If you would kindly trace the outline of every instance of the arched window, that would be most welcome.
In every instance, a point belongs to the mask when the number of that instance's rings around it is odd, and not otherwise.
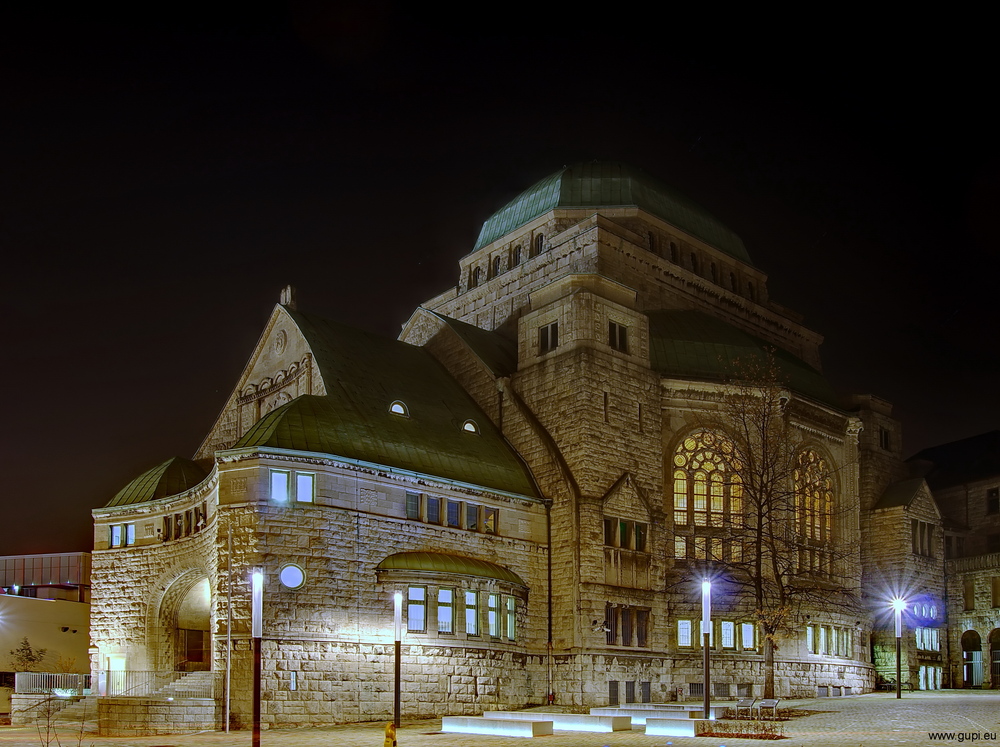
[[[833,481],[826,461],[813,450],[807,449],[799,454],[794,472],[796,530],[800,545],[800,569],[827,575],[831,573],[830,547],[833,533]]]
[[[710,431],[698,431],[686,437],[678,447],[673,458],[674,525],[722,527],[729,525],[743,513],[742,482],[738,472],[740,465],[734,454],[732,443],[726,438]]]
[[[409,417],[408,409],[406,405],[401,400],[397,400],[392,402],[389,409],[391,413],[399,415],[406,417]]]
[[[495,277],[501,274],[501,256],[496,256],[493,260],[493,276]]]
[[[479,429],[478,425],[474,420],[468,419],[463,423],[462,430],[470,433],[479,434]]]
[[[481,280],[481,268],[477,266],[478,267],[473,268],[471,277],[470,286],[471,288],[475,288],[480,284]]]
[[[522,249],[521,245],[516,245],[513,249],[512,254],[511,267],[516,266],[520,264],[522,256]]]
[[[544,240],[545,238],[543,234],[538,234],[533,241],[535,246],[534,251],[535,256],[536,256],[542,253],[544,248]]]

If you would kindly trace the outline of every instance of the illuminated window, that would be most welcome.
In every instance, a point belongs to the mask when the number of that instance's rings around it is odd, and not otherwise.
[[[539,354],[544,354],[550,352],[558,347],[558,322],[553,322],[539,328],[538,332],[539,350]]]
[[[300,502],[314,502],[315,494],[315,474],[302,472],[293,473],[287,470],[270,470],[270,496],[272,501],[286,503],[292,500]],[[192,526],[196,523],[193,514],[185,523]]]
[[[315,474],[296,472],[296,499],[300,502],[314,502]]]
[[[616,350],[624,353],[628,353],[628,328],[615,322],[611,321],[609,324],[609,346]]]
[[[122,525],[110,525],[110,547],[120,547],[122,544]]]
[[[479,428],[476,422],[470,419],[465,421],[462,427],[463,431],[470,432],[470,433],[479,434]]]
[[[271,470],[270,475],[270,496],[272,501],[285,503],[289,500],[290,486],[290,472],[282,470]]]
[[[755,633],[755,627],[753,623],[741,623],[741,648],[745,650],[756,650]]]
[[[500,595],[492,593],[488,595],[488,627],[489,635],[494,638],[499,638],[501,634],[500,601]]]
[[[723,648],[734,649],[736,644],[735,637],[735,623],[730,621],[721,621],[721,639]]]
[[[438,621],[438,632],[444,634],[450,634],[454,633],[454,590],[450,588],[440,588],[438,592],[437,617]]]
[[[510,640],[516,640],[516,633],[517,629],[516,620],[516,598],[512,596],[506,596],[507,632],[507,638]]]
[[[135,524],[130,523],[124,525],[124,544],[127,546],[134,545],[136,540],[135,531]]]
[[[472,636],[479,636],[479,599],[478,592],[473,590],[467,590],[464,592],[465,602],[465,618],[466,622],[465,627],[466,634]]]
[[[399,415],[406,417],[409,417],[408,409],[406,405],[401,401],[397,400],[392,402],[389,409],[391,413]]]
[[[425,632],[426,627],[426,588],[421,586],[412,586],[408,588],[407,627],[407,632]]]
[[[826,576],[830,575],[830,546],[832,542],[833,508],[833,482],[826,462],[814,450],[805,450],[799,453],[793,476],[796,505],[796,525],[800,544],[799,565],[801,570]]]
[[[674,521],[676,525],[711,527],[725,527],[734,523],[739,524],[742,513],[742,483],[738,471],[741,466],[728,439],[708,431],[699,431],[688,436],[678,447],[673,458]]]
[[[692,647],[692,627],[691,620],[677,620],[677,636],[678,646],[683,647]]]

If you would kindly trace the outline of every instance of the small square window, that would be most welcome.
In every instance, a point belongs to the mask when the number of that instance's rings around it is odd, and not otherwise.
[[[296,500],[300,502],[314,502],[315,475],[308,473],[296,473]]]
[[[271,470],[270,475],[270,496],[272,501],[285,503],[289,500],[290,488],[290,472],[281,470]]]

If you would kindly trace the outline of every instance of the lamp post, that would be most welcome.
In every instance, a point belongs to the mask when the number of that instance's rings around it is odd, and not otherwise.
[[[901,648],[902,626],[902,611],[906,605],[906,601],[896,596],[892,601],[892,607],[894,611],[895,623],[896,651],[896,698],[901,699]]]
[[[394,630],[395,646],[394,699],[394,725],[398,728],[400,725],[400,701],[401,679],[401,647],[402,625],[402,605],[403,597],[402,593],[397,591],[394,595]]]
[[[252,741],[253,747],[259,747],[260,743],[261,687],[261,648],[262,624],[263,572],[259,569],[255,569],[252,573],[251,580],[251,589],[252,593],[251,604],[251,634],[253,646],[253,708]]]
[[[706,578],[702,583],[702,621],[703,643],[704,687],[704,713],[703,718],[710,719],[710,657],[711,635],[711,582]]]

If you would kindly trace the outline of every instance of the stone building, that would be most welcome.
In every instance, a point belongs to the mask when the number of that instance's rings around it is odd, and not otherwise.
[[[801,580],[866,601],[870,609],[805,601],[789,607],[774,659],[780,696],[863,692],[876,685],[871,639],[884,601],[871,580],[914,574],[928,607],[927,628],[943,625],[944,567],[910,551],[910,528],[919,521],[919,547],[940,547],[943,520],[923,480],[912,482],[900,455],[899,428],[886,404],[872,397],[838,398],[821,374],[818,335],[768,295],[767,275],[753,264],[740,238],[704,210],[641,172],[608,162],[566,167],[533,186],[487,220],[472,251],[460,259],[457,284],[416,309],[395,342],[299,311],[292,289],[283,294],[229,399],[193,460],[173,458],[134,480],[94,515],[93,669],[214,671],[220,705],[228,670],[233,723],[246,725],[250,711],[249,575],[255,567],[265,571],[263,717],[268,725],[386,719],[392,708],[393,593],[405,595],[403,711],[408,715],[456,714],[554,701],[577,707],[698,696],[701,683],[700,596],[693,585],[706,573],[731,566],[743,549],[732,537],[743,510],[740,467],[721,417],[731,361],[773,357],[785,386],[779,404],[796,460],[795,509],[782,526]],[[713,696],[762,693],[765,642],[752,603],[725,587],[713,605]]]

